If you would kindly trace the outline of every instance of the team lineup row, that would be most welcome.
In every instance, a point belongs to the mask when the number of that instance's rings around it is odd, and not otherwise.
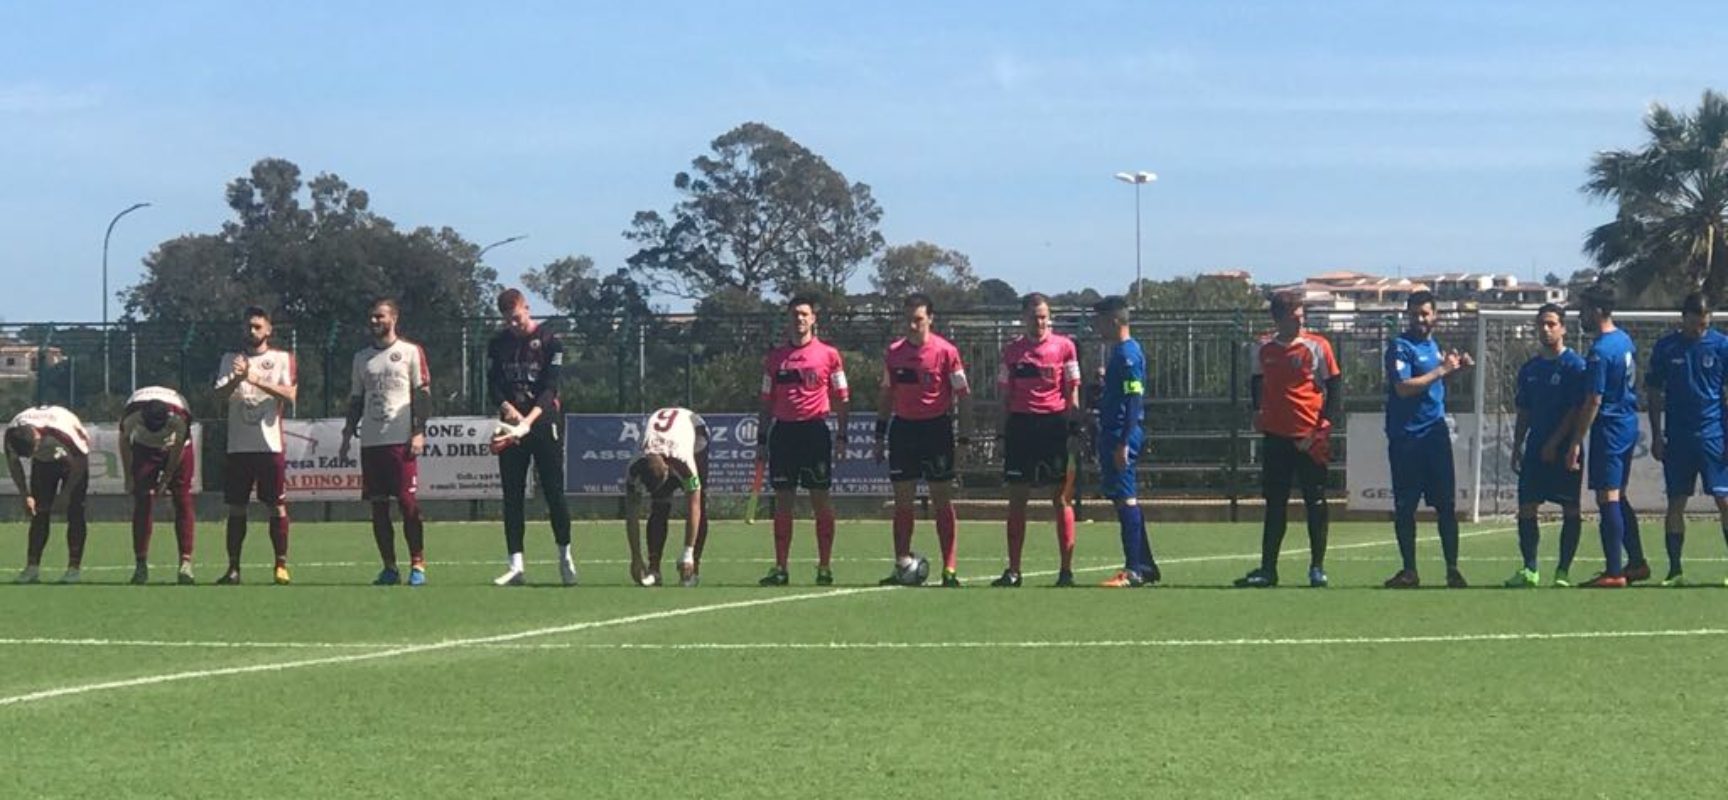
[[[1083,407],[1077,346],[1052,330],[1048,299],[1035,292],[1022,299],[1023,335],[1004,347],[996,378],[1005,404],[1003,477],[1008,487],[1008,564],[992,586],[1019,587],[1028,505],[1035,492],[1052,503],[1061,565],[1056,585],[1073,586],[1076,444],[1089,439],[1103,494],[1115,507],[1124,564],[1106,587],[1150,586],[1162,580],[1137,498],[1135,474],[1143,445],[1145,358],[1130,332],[1128,306],[1120,297],[1095,304],[1091,325],[1108,350],[1092,407]],[[1566,587],[1579,540],[1584,441],[1589,440],[1589,485],[1596,493],[1606,567],[1584,586],[1613,588],[1651,576],[1625,487],[1637,433],[1636,350],[1613,322],[1613,292],[1598,286],[1584,293],[1583,324],[1596,335],[1587,359],[1565,348],[1564,308],[1546,305],[1533,316],[1540,350],[1518,373],[1514,464],[1519,474],[1519,544],[1524,563],[1506,586],[1539,585],[1537,509],[1550,501],[1564,512],[1556,584]],[[941,585],[960,586],[956,568],[955,455],[974,431],[969,379],[957,349],[932,330],[936,308],[928,296],[913,293],[903,302],[903,336],[886,349],[873,445],[875,458],[888,464],[894,499],[892,571],[882,584],[921,585],[931,568],[912,548],[916,485],[928,484],[942,563]],[[1235,585],[1275,587],[1290,493],[1301,488],[1310,543],[1309,585],[1323,587],[1329,510],[1324,491],[1341,376],[1330,343],[1306,328],[1301,296],[1281,292],[1270,299],[1274,331],[1255,344],[1249,392],[1264,441],[1262,562]],[[773,486],[774,565],[760,584],[786,586],[796,493],[807,491],[815,519],[818,585],[830,585],[835,516],[829,492],[834,447],[845,445],[849,390],[840,352],[817,338],[818,304],[809,297],[788,301],[786,336],[763,361],[757,476]],[[430,375],[424,351],[397,334],[399,308],[381,299],[368,312],[373,343],[355,353],[341,458],[359,437],[362,482],[382,566],[375,584],[426,583],[424,528],[417,500],[417,466],[430,406]],[[1436,511],[1449,588],[1468,585],[1459,570],[1454,468],[1445,413],[1445,376],[1472,365],[1470,355],[1443,349],[1434,339],[1435,299],[1419,291],[1407,303],[1408,327],[1386,347],[1387,432],[1401,568],[1385,586],[1416,588],[1415,512],[1423,499]],[[1656,458],[1663,462],[1668,488],[1668,586],[1685,583],[1680,558],[1686,499],[1701,476],[1728,524],[1728,470],[1723,457],[1723,383],[1728,377],[1728,338],[1709,327],[1710,308],[1698,294],[1685,301],[1682,329],[1658,342],[1645,383]],[[293,356],[272,346],[268,311],[246,308],[243,348],[223,356],[213,390],[228,406],[224,476],[228,567],[217,584],[239,584],[248,505],[254,497],[266,507],[276,583],[290,583],[282,415],[297,390]],[[497,298],[504,325],[488,345],[487,390],[499,409],[492,447],[500,462],[507,566],[497,585],[524,585],[525,494],[530,467],[542,486],[564,486],[558,377],[564,354],[559,338],[533,320],[523,294],[511,288]],[[697,585],[708,524],[704,491],[707,433],[699,414],[665,407],[644,420],[641,454],[626,467],[626,528],[633,582],[658,586],[675,495],[686,495],[684,542],[676,565],[682,585]],[[147,582],[154,499],[164,494],[174,503],[180,583],[192,583],[194,447],[187,402],[175,389],[148,386],[129,397],[120,420],[122,470],[133,502],[134,584]],[[54,501],[67,497],[68,583],[80,580],[90,440],[76,416],[64,408],[42,405],[17,414],[4,432],[4,455],[30,521],[26,564],[17,581],[38,582]],[[561,492],[544,492],[564,585],[577,583],[568,508]],[[399,506],[410,560],[406,577],[397,562],[390,504]],[[639,519],[647,504],[646,549]]]

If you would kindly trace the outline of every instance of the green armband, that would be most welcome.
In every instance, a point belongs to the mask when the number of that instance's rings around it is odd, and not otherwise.
[[[1144,391],[1143,383],[1140,380],[1130,379],[1123,382],[1123,391],[1125,395],[1142,395]]]

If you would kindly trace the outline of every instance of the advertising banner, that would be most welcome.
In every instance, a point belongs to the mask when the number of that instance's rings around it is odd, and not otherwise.
[[[644,416],[630,414],[567,414],[567,450],[566,481],[569,494],[588,495],[618,495],[623,493],[625,467],[640,454]],[[747,494],[750,488],[756,455],[757,419],[755,414],[715,413],[702,415],[708,426],[712,440],[709,446],[709,474],[703,476],[704,489],[715,494]],[[886,464],[877,465],[873,460],[872,445],[874,414],[854,415],[849,424],[849,445],[835,454],[833,494],[838,495],[892,495]]]
[[[425,452],[418,458],[418,496],[422,499],[497,499],[502,495],[496,457],[488,450],[493,421],[487,417],[441,417],[428,423]],[[292,419],[283,421],[287,466],[287,483],[289,500],[361,500],[358,438],[353,442],[347,461],[338,458],[344,419]]]

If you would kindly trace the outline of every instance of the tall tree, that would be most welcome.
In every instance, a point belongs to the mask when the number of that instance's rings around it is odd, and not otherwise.
[[[548,300],[560,313],[571,316],[572,327],[592,335],[611,329],[617,320],[627,317],[641,319],[651,312],[643,287],[623,268],[608,275],[600,276],[591,258],[584,255],[560,258],[541,267],[523,272],[522,284],[536,294]]]
[[[1615,219],[1588,232],[1584,247],[1606,274],[1617,278],[1628,293],[1646,302],[1663,302],[1688,291],[1703,290],[1716,302],[1728,295],[1728,109],[1728,96],[1706,89],[1696,112],[1677,112],[1659,103],[1652,105],[1644,121],[1649,140],[1639,149],[1601,152],[1593,159],[1583,191],[1593,198],[1612,202],[1618,207]]]
[[[823,159],[782,132],[753,121],[739,126],[712,141],[710,154],[694,158],[691,172],[679,172],[672,183],[683,197],[665,217],[653,210],[637,212],[624,236],[641,247],[627,262],[651,288],[694,300],[730,287],[757,296],[771,289],[784,294],[813,285],[840,292],[862,263],[883,247],[878,229],[882,212],[865,183],[851,183]]]
[[[907,294],[921,292],[930,296],[939,309],[948,310],[968,307],[979,284],[968,257],[959,251],[946,249],[924,240],[913,243],[888,247],[877,261],[871,283],[888,304],[896,304]]]

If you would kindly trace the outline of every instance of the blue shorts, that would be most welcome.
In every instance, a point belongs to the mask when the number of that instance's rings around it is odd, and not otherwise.
[[[1678,440],[1667,439],[1663,468],[1666,492],[1669,497],[1689,497],[1693,494],[1701,476],[1706,493],[1718,497],[1728,496],[1728,464],[1724,461],[1723,438],[1693,438]]]
[[[1563,449],[1554,463],[1547,463],[1542,460],[1539,447],[1527,451],[1521,463],[1518,485],[1518,502],[1521,506],[1551,502],[1567,507],[1577,507],[1581,501],[1582,472],[1568,470],[1565,465],[1565,454]]]
[[[1456,506],[1456,485],[1453,456],[1449,428],[1442,424],[1415,438],[1394,438],[1389,440],[1389,459],[1395,508],[1414,510],[1417,503],[1425,498],[1428,506],[1436,509]]]
[[[1135,497],[1137,492],[1136,477],[1136,468],[1143,441],[1143,434],[1133,434],[1128,440],[1127,470],[1117,470],[1114,457],[1115,449],[1121,443],[1103,438],[1098,439],[1097,453],[1100,475],[1100,488],[1103,495],[1108,498],[1115,499]]]
[[[1591,430],[1587,462],[1588,488],[1592,490],[1624,490],[1628,484],[1631,465],[1635,454],[1636,442],[1622,447],[1609,447],[1608,437],[1598,427]]]

